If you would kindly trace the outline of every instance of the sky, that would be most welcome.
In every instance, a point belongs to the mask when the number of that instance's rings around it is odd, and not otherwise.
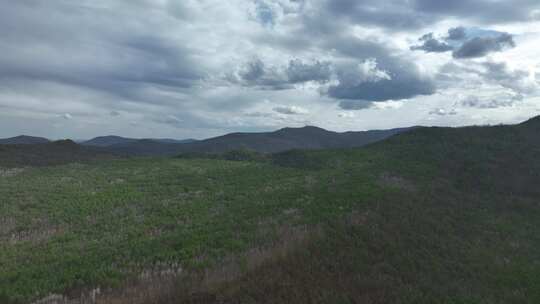
[[[540,0],[460,0],[446,1],[424,0],[172,0],[0,0],[0,138],[23,134],[48,137],[81,139],[110,134],[133,137],[205,138],[232,132],[256,132],[313,125],[335,131],[382,129],[420,125],[452,126],[515,123],[540,114]]]

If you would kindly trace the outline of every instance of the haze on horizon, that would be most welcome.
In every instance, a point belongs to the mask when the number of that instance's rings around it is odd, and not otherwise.
[[[466,1],[394,0],[387,1],[323,0],[139,0],[135,1],[89,0],[74,1],[0,0],[0,138],[23,134],[53,138],[71,138],[80,139],[112,134],[140,138],[204,138],[236,131],[263,131],[312,125],[335,131],[381,129],[419,125],[457,126],[475,124],[515,123],[540,114],[540,23],[540,3],[536,0],[497,1],[491,0]]]

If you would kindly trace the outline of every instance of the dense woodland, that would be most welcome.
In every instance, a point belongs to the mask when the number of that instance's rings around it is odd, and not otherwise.
[[[83,149],[70,142],[25,146],[0,146],[0,303],[27,303],[40,300],[110,303],[540,303],[540,148],[540,117],[519,125],[457,128],[417,128],[365,147],[316,151],[294,150],[273,154],[264,154],[243,150],[211,155],[194,153],[158,158],[126,158]],[[48,147],[55,147],[54,153],[46,153]]]

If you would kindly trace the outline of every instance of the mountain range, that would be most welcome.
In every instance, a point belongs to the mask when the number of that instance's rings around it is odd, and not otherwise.
[[[167,156],[185,153],[221,153],[233,150],[250,150],[262,153],[273,153],[296,149],[324,149],[337,148],[360,147],[412,129],[414,128],[401,128],[386,130],[377,130],[339,133],[312,126],[308,126],[300,128],[285,128],[272,132],[250,133],[232,133],[203,140],[188,139],[184,140],[166,139],[138,139],[115,136],[102,136],[78,143],[82,146],[91,147],[106,152],[123,155],[144,156]],[[50,141],[44,138],[23,136],[0,140],[0,144],[42,144]]]
[[[116,153],[145,156],[158,155],[173,155],[183,153],[221,153],[233,150],[245,149],[263,153],[272,153],[295,149],[323,149],[336,148],[359,147],[384,139],[396,134],[410,130],[412,128],[403,128],[397,129],[339,133],[312,126],[307,126],[300,128],[284,128],[273,132],[251,133],[232,133],[204,140],[179,143],[161,142],[153,140],[147,140],[127,141],[107,146],[106,150]]]
[[[146,143],[144,142],[152,141],[157,143],[170,144],[177,144],[190,143],[196,141],[195,139],[188,139],[182,140],[163,138],[165,139],[151,139],[153,138],[145,139],[140,139],[120,137],[121,136],[108,135],[110,136],[104,136],[96,137],[90,140],[80,142],[83,145],[90,146],[105,147],[109,147],[115,145],[126,145],[134,143],[141,142]]]

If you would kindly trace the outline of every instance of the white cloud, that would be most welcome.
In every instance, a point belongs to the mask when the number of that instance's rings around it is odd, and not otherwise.
[[[132,1],[82,1],[29,2],[17,1],[5,6],[0,13],[0,112],[0,136],[5,137],[25,133],[80,138],[113,133],[135,137],[205,137],[233,131],[263,130],[308,122],[337,130],[396,127],[422,123],[429,116],[434,124],[468,124],[473,114],[508,121],[531,114],[530,107],[524,106],[537,98],[540,85],[535,75],[540,63],[538,21],[523,21],[525,16],[536,17],[540,4],[517,6],[500,1],[474,15],[460,2],[455,4],[454,16],[439,10],[443,3],[433,3],[432,11],[400,1],[390,5],[380,1],[367,0],[366,5],[357,5],[355,1],[236,0]],[[450,54],[426,54],[410,51],[409,46],[421,35],[429,31],[440,32],[461,25],[471,28],[479,27],[515,34],[516,48],[493,54],[489,59],[466,60],[456,65]],[[474,106],[455,103],[470,95],[479,97],[480,102]],[[449,113],[454,107],[459,115],[427,115],[433,109],[442,109]],[[55,128],[60,117],[69,119],[70,128]],[[468,5],[479,7],[488,0],[480,0]],[[226,75],[235,75],[236,81],[224,81]],[[247,65],[259,58],[263,65]],[[15,121],[32,121],[26,127]]]
[[[354,112],[348,111],[346,112],[342,112],[338,114],[339,117],[344,118],[354,118],[355,116]]]
[[[442,108],[436,108],[429,112],[430,115],[437,115],[441,116],[452,115],[457,115],[457,111],[454,109],[447,110]]]
[[[278,107],[274,107],[273,110],[274,111],[281,114],[290,115],[302,115],[309,114],[309,112],[308,110],[298,106],[276,106]]]

